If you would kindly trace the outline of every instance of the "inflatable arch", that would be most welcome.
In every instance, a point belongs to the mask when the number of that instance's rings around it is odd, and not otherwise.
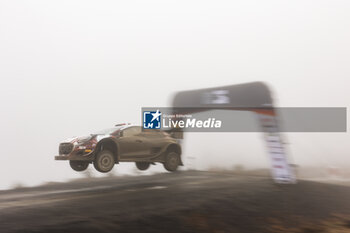
[[[288,162],[286,151],[281,139],[277,118],[277,114],[274,108],[270,90],[267,85],[261,82],[254,82],[250,83],[210,88],[186,91],[182,91],[175,94],[172,104],[174,108],[179,109],[184,108],[186,113],[193,112],[213,110],[249,111],[255,114],[258,122],[261,127],[261,131],[265,134],[265,140],[267,144],[268,151],[271,161],[271,173],[275,182],[278,183],[296,183],[296,178],[293,170]],[[183,113],[178,111],[175,113]]]

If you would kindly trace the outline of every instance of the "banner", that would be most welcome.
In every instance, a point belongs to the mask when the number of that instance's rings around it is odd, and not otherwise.
[[[296,179],[294,171],[288,161],[285,148],[278,129],[277,119],[273,110],[264,112],[256,112],[258,118],[265,135],[265,138],[268,149],[268,153],[270,158],[271,166],[271,173],[273,178],[276,183],[296,183]]]

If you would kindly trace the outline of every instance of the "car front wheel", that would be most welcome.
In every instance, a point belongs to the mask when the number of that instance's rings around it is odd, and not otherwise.
[[[74,161],[70,160],[69,163],[72,169],[76,171],[83,171],[87,169],[89,165],[89,162],[83,161]]]
[[[164,167],[167,171],[173,172],[176,171],[180,163],[180,157],[177,153],[173,152],[171,152],[166,155],[165,162],[163,163]]]
[[[113,153],[107,150],[102,150],[104,151],[101,151],[97,154],[93,163],[94,166],[97,171],[104,173],[111,171],[114,166],[115,162]]]

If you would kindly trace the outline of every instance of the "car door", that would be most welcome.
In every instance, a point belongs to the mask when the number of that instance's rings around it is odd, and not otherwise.
[[[147,146],[147,142],[146,144],[145,139],[141,134],[141,127],[137,126],[132,126],[134,127],[129,127],[123,130],[122,131],[121,136],[118,140],[118,142],[120,149],[120,156],[121,160],[128,160],[139,157],[141,155],[148,153]]]
[[[143,144],[145,145],[146,149],[145,153],[143,153],[144,158],[151,158],[158,155],[164,145],[164,141],[163,137],[159,131],[157,130],[146,130],[148,131],[143,131],[140,135],[143,139]]]

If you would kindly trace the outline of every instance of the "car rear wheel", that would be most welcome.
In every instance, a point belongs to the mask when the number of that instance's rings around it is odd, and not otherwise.
[[[97,171],[104,173],[111,171],[114,166],[115,162],[113,153],[107,150],[102,150],[104,151],[101,151],[97,154],[93,163],[94,166]]]
[[[173,172],[176,171],[180,163],[180,156],[175,152],[171,152],[166,155],[165,162],[163,163],[164,167],[167,171]]]
[[[148,162],[136,162],[136,164],[135,162],[136,166],[138,169],[144,171],[142,170],[146,170],[150,167],[150,163]]]
[[[83,161],[75,161],[70,160],[69,163],[72,169],[76,171],[83,171],[87,169],[89,165],[89,162]]]

